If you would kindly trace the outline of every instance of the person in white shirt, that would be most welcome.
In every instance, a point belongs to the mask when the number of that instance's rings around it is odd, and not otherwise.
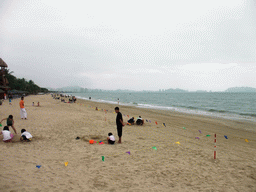
[[[143,125],[144,123],[144,121],[141,117],[140,115],[137,119],[136,124],[139,125]]]
[[[31,141],[32,139],[32,135],[24,129],[21,130],[21,135],[20,140],[23,141]]]
[[[9,130],[8,126],[6,126],[2,129],[4,130],[0,133],[0,136],[2,133],[3,137],[3,141],[6,142],[11,142],[14,136],[15,135],[11,134],[11,132]]]
[[[108,144],[114,144],[115,142],[115,138],[113,134],[112,133],[108,133],[108,138],[107,136]]]

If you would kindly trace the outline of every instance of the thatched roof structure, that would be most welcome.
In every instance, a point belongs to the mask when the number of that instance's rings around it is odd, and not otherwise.
[[[0,90],[0,93],[4,93],[6,92],[1,89]]]
[[[8,66],[0,57],[0,67],[8,67]]]

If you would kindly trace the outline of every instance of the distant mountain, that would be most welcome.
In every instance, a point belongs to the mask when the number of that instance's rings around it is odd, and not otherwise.
[[[189,92],[187,90],[179,89],[180,88],[172,89],[171,88],[166,90],[163,92],[172,93],[176,93]]]
[[[256,92],[256,88],[248,87],[232,87],[230,88],[229,88],[223,92]]]
[[[205,93],[209,91],[203,90],[196,90],[198,91],[194,91],[200,93]]]
[[[53,88],[47,88],[51,91],[55,91],[64,92],[84,92],[88,89],[83,88],[79,86],[66,86],[68,87],[56,88],[57,89]]]

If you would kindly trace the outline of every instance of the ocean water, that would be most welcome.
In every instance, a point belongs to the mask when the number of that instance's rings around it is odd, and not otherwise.
[[[181,112],[185,113],[196,114],[232,119],[253,121],[256,122],[256,93],[227,93],[223,92],[203,93],[166,93],[138,92],[124,93],[102,92],[88,92],[86,93],[69,93],[79,98],[89,100],[90,96],[92,101],[109,103],[116,104],[119,97],[120,105],[128,105],[137,107],[142,108],[149,108],[163,110],[168,110]]]

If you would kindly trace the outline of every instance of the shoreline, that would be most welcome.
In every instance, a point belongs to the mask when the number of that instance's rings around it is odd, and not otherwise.
[[[176,112],[186,114],[194,115],[198,115],[210,117],[226,119],[230,120],[241,121],[248,121],[256,123],[256,118],[253,116],[255,115],[247,115],[234,113],[226,112],[219,112],[212,109],[211,108],[212,111],[207,110],[193,109],[188,108],[184,107],[185,108],[181,107],[161,106],[155,105],[141,104],[121,103],[118,105],[123,106],[127,106],[139,108],[157,110],[161,110],[165,111]],[[78,99],[88,101],[99,103],[114,104],[112,105],[118,104],[117,101],[104,100],[100,99],[96,100],[91,100],[84,97],[78,96],[75,97],[78,98]]]
[[[199,118],[205,119],[205,121],[209,120],[211,121],[215,121],[215,120],[224,122],[225,121],[226,121],[232,124],[238,123],[239,124],[243,123],[247,125],[249,127],[248,130],[243,129],[244,126],[240,126],[240,130],[242,131],[246,131],[256,133],[256,122],[248,120],[242,119],[233,119],[225,118],[217,116],[204,115],[202,114],[186,113],[178,111],[168,110],[158,109],[146,108],[128,105],[120,105],[112,103],[103,102],[97,101],[93,101],[88,99],[84,99],[78,98],[76,103],[80,103],[85,104],[88,106],[90,103],[93,104],[94,108],[97,107],[101,109],[105,107],[111,110],[111,105],[113,109],[112,112],[114,112],[114,107],[119,106],[119,108],[124,108],[126,112],[125,115],[127,114],[130,116],[127,111],[130,108],[136,111],[142,111],[149,112],[157,114],[167,115],[180,118],[185,117],[196,118],[201,119]],[[151,117],[147,118],[146,119],[152,119],[152,117]],[[136,116],[140,116],[138,112]]]

